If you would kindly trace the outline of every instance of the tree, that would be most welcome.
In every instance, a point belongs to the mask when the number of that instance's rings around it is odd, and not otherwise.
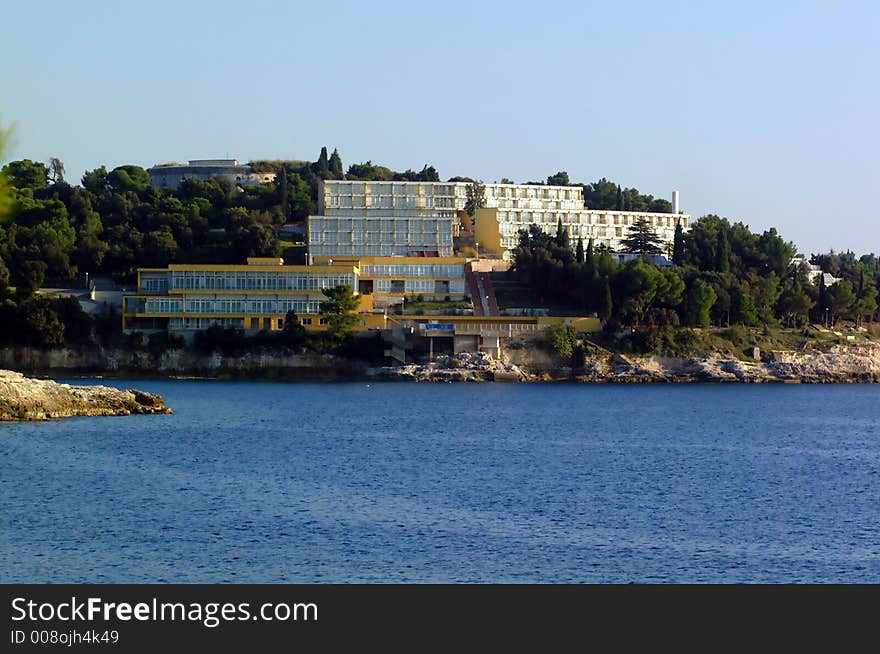
[[[49,172],[45,165],[39,162],[35,162],[25,158],[24,160],[14,161],[3,167],[2,172],[9,181],[12,186],[19,189],[23,189],[27,188],[34,189],[44,188],[48,186],[48,178]]]
[[[730,271],[730,247],[726,230],[723,229],[718,232],[717,245],[715,252],[715,270],[724,273]]]
[[[108,172],[103,164],[100,168],[85,172],[81,180],[83,187],[90,192],[97,195],[110,190]]]
[[[57,315],[47,303],[35,298],[20,303],[19,311],[25,340],[28,344],[43,347],[56,347],[64,344],[64,327]]]
[[[576,262],[579,264],[585,264],[585,255],[582,238],[580,236],[577,241],[576,250]]]
[[[877,300],[878,294],[878,288],[874,286],[865,286],[857,295],[853,304],[853,313],[855,314],[858,325],[861,326],[862,320],[864,318],[871,322],[873,315],[878,311],[878,304]]]
[[[42,286],[47,268],[47,264],[42,261],[25,260],[12,267],[11,274],[11,280],[16,287],[16,296],[21,300],[32,297],[37,290]]]
[[[556,241],[557,245],[561,248],[566,249],[570,249],[570,238],[567,230],[564,226],[560,217],[557,222]]]
[[[552,352],[560,358],[564,360],[570,360],[572,356],[574,349],[577,345],[577,333],[573,325],[567,324],[553,324],[549,330],[549,345]]]
[[[852,288],[852,284],[848,280],[844,279],[828,287],[827,286],[825,295],[828,308],[830,312],[831,326],[833,328],[838,319],[843,316],[851,314],[855,304],[856,298]]]
[[[640,217],[630,227],[627,236],[621,242],[622,248],[624,252],[636,253],[644,255],[657,255],[662,254],[662,241],[656,234],[645,217]]]
[[[343,284],[322,291],[327,300],[321,302],[320,311],[328,316],[328,332],[335,338],[342,339],[349,335],[358,322],[357,311],[359,307],[359,299],[349,284]]]
[[[586,208],[595,209],[616,209],[616,197],[617,185],[609,180],[602,178],[596,182],[584,185],[583,190],[584,203]]]
[[[605,320],[610,319],[613,314],[613,301],[609,278],[606,276],[604,280],[601,298],[601,302],[598,314],[599,317]]]
[[[333,175],[334,179],[343,179],[344,175],[342,160],[335,147],[328,161],[329,172]]]
[[[684,315],[685,321],[689,324],[701,327],[709,327],[711,322],[710,314],[710,310],[717,299],[717,296],[711,285],[700,279],[696,279],[689,289],[684,309]]]
[[[672,261],[673,265],[680,266],[684,264],[684,236],[682,223],[680,218],[676,221],[673,243]]]
[[[640,258],[622,265],[615,276],[615,282],[618,292],[618,313],[623,321],[638,327],[653,308],[659,307],[673,308],[680,304],[684,288],[684,281],[672,270],[661,270],[646,264]]]
[[[740,293],[736,298],[734,305],[734,321],[742,324],[746,326],[757,326],[759,323],[758,315],[753,296],[747,293]]]
[[[782,290],[776,303],[776,313],[783,317],[785,325],[789,327],[793,326],[799,319],[806,319],[810,311],[815,304],[805,290],[800,280],[794,280],[788,279],[784,284]]]
[[[618,183],[617,188],[615,204],[615,210],[620,211],[624,209],[624,202],[621,188]]]
[[[306,332],[305,328],[300,322],[295,312],[289,311],[285,317],[283,331],[284,338],[288,345],[299,346],[305,342]]]
[[[108,176],[108,182],[111,188],[118,193],[127,191],[138,192],[144,192],[150,185],[150,178],[148,173],[142,167],[134,165],[124,165],[113,169]]]
[[[439,182],[440,180],[439,174],[435,167],[425,164],[422,170],[418,175],[417,181]]]
[[[13,203],[12,196],[9,188],[10,184],[4,168],[4,170],[0,170],[0,226],[6,222],[7,217],[11,212]],[[5,129],[0,125],[0,161],[5,155],[8,141],[11,136],[11,128]]]
[[[485,207],[486,203],[485,192],[485,186],[480,181],[472,181],[466,189],[466,197],[465,210],[468,215],[473,217],[478,209]]]
[[[312,171],[322,179],[327,179],[330,175],[330,170],[329,159],[326,146],[321,148],[318,160],[312,164]]]
[[[64,183],[65,168],[63,162],[57,157],[50,157],[49,176],[53,184],[59,184]]]
[[[561,171],[553,175],[547,177],[547,185],[552,186],[570,186],[569,174],[565,171]]]
[[[350,165],[346,177],[348,179],[354,180],[377,181],[392,181],[395,172],[385,166],[373,165],[371,161],[363,163]]]
[[[584,263],[588,270],[593,269],[595,265],[594,256],[594,242],[592,237],[588,240],[588,245],[585,254],[584,259]]]

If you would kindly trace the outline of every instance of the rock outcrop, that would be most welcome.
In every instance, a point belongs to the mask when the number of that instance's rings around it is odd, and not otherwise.
[[[441,357],[432,363],[379,368],[369,371],[369,375],[376,379],[411,381],[575,381],[589,383],[688,383],[711,382],[772,383],[841,383],[880,382],[880,344],[870,343],[862,346],[834,346],[827,352],[803,352],[775,351],[766,355],[766,361],[746,361],[718,354],[700,357],[627,356],[609,353],[587,357],[583,368],[576,370],[563,366],[530,369],[495,359],[483,353],[473,354],[460,353],[450,357]]]
[[[368,373],[373,378],[387,380],[449,382],[456,381],[529,381],[531,376],[516,365],[507,364],[481,352],[477,353],[460,353],[450,356],[443,356],[430,363],[424,364],[412,364],[371,369]]]
[[[0,421],[33,421],[76,416],[109,416],[139,414],[163,414],[172,413],[161,396],[137,390],[121,390],[104,386],[73,386],[52,381],[32,379],[16,372],[0,370]]]
[[[775,351],[767,355],[766,361],[746,361],[717,355],[697,358],[652,356],[644,357],[627,357],[619,355],[602,358],[590,357],[582,374],[576,377],[582,381],[633,382],[667,382],[834,383],[880,382],[880,344],[870,343],[862,346],[834,346],[827,352],[805,352]]]

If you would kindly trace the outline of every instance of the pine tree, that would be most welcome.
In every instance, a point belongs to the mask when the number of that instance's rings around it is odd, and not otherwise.
[[[576,248],[576,262],[579,264],[583,264],[585,261],[585,254],[582,240],[579,236]]]
[[[678,266],[683,265],[684,261],[684,239],[683,228],[681,223],[681,219],[679,219],[676,224],[674,235],[672,257],[672,264]]]
[[[662,254],[662,241],[656,234],[646,218],[639,218],[630,226],[628,234],[621,242],[622,252],[636,253],[644,255],[657,255]]]
[[[342,160],[335,147],[331,156],[330,156],[328,164],[329,170],[335,179],[343,179],[344,173]]]

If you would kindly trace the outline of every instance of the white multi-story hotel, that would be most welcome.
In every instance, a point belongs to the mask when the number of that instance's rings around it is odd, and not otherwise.
[[[507,259],[517,244],[519,231],[537,225],[547,232],[555,232],[560,221],[573,240],[593,238],[595,246],[603,245],[613,250],[619,249],[630,225],[640,218],[646,219],[661,240],[672,243],[677,221],[685,229],[689,228],[690,216],[684,214],[597,210],[584,207],[582,187],[504,184],[485,184],[484,205],[471,216],[465,211],[470,184],[466,182],[389,182],[325,180],[319,192],[319,210],[323,215],[309,217],[309,245],[311,254],[321,256],[451,256],[454,237],[461,229],[472,232],[479,252]]]
[[[454,218],[450,216],[384,215],[352,216],[327,215],[309,217],[309,254],[314,257],[327,256],[421,256],[450,257],[453,253]]]

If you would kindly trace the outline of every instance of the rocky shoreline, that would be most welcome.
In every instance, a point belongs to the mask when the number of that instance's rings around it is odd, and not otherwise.
[[[718,351],[695,357],[647,356],[629,356],[600,352],[587,356],[582,368],[574,369],[562,365],[539,348],[512,351],[502,361],[481,353],[439,357],[431,363],[370,367],[366,364],[325,354],[277,352],[266,352],[233,356],[213,355],[197,356],[174,349],[153,357],[146,352],[46,350],[24,349],[0,350],[0,367],[13,368],[35,376],[67,376],[169,379],[238,379],[324,382],[371,381],[468,382],[687,383],[880,383],[880,343],[867,341],[858,345],[834,345],[827,351],[775,351],[762,353],[760,360],[743,360]]]
[[[612,354],[587,357],[583,369],[577,370],[563,366],[532,369],[496,360],[483,354],[461,354],[441,358],[429,364],[413,364],[390,368],[369,369],[368,376],[382,380],[442,382],[463,381],[506,381],[539,382],[569,381],[585,383],[872,383],[880,383],[880,345],[872,343],[859,346],[834,346],[828,353],[775,351],[769,354],[766,361],[747,361],[719,355],[700,357],[666,357],[660,356],[630,357]]]
[[[76,416],[113,416],[137,414],[172,414],[161,396],[133,389],[121,390],[104,386],[73,386],[48,380],[31,379],[19,373],[0,369],[0,421],[37,421]]]

